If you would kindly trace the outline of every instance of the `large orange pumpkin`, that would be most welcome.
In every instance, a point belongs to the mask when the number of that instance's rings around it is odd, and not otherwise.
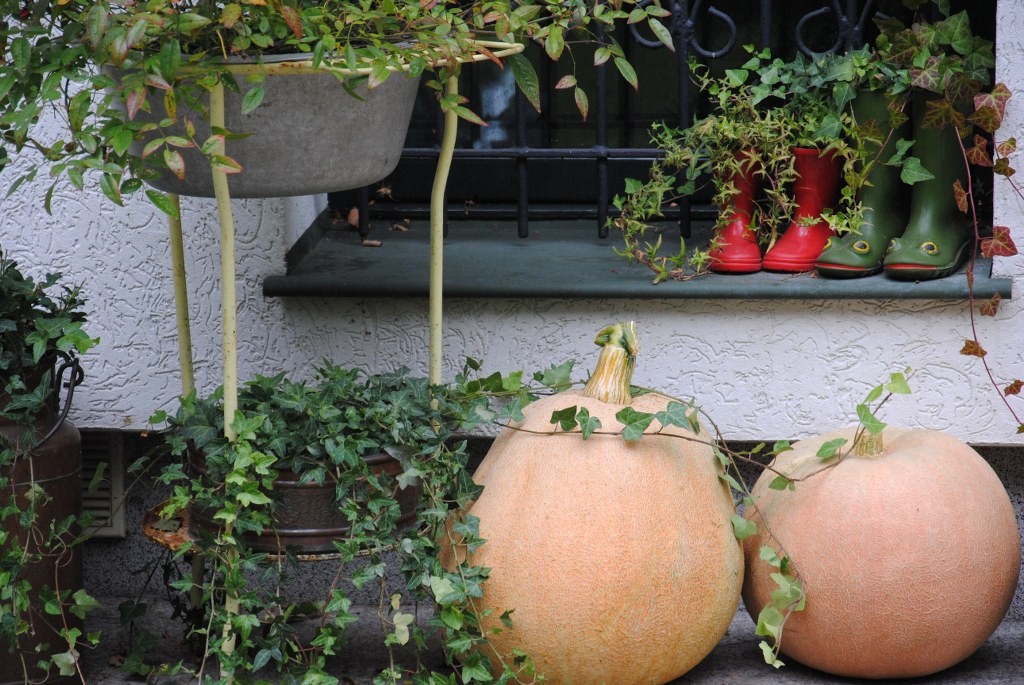
[[[835,674],[868,678],[916,677],[943,670],[972,654],[999,625],[1013,598],[1020,568],[1020,544],[1013,507],[997,475],[971,447],[944,433],[927,430],[899,430],[890,427],[860,444],[828,469],[816,453],[823,443],[841,437],[853,444],[854,428],[799,442],[776,458],[772,468],[798,481],[793,491],[770,490],[769,484],[778,474],[765,470],[752,490],[758,506],[746,514],[758,524],[758,534],[744,542],[748,568],[743,597],[751,616],[756,617],[776,586],[769,576],[775,569],[759,558],[760,546],[766,542],[788,554],[804,584],[807,600],[805,611],[791,614],[782,634],[781,651],[802,664]]]
[[[654,393],[631,398],[629,388],[637,342],[633,323],[610,326],[597,336],[603,352],[587,387],[543,398],[526,407],[524,420],[499,435],[474,477],[485,488],[470,510],[478,518],[483,545],[472,555],[472,563],[491,568],[480,606],[494,610],[485,625],[500,629],[499,615],[513,609],[512,626],[489,638],[489,658],[498,671],[498,655],[508,659],[515,648],[524,649],[550,684],[632,685],[665,683],[685,673],[707,655],[723,636],[737,610],[743,571],[742,550],[732,531],[733,502],[703,430],[699,436],[676,426],[661,430],[679,437],[647,435],[629,444],[619,434],[595,434],[584,440],[578,431],[566,433],[551,424],[552,411],[577,406],[599,419],[605,431],[622,430],[614,415],[628,404],[641,413],[665,410],[669,399]]]

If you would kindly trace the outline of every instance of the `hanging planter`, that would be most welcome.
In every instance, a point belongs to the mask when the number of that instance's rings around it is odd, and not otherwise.
[[[225,91],[225,128],[233,135],[226,144],[227,154],[241,166],[241,172],[230,176],[229,185],[232,198],[284,197],[337,191],[369,185],[386,177],[397,165],[404,144],[420,80],[398,72],[372,89],[364,82],[348,93],[333,70],[312,71],[308,55],[265,58],[260,62],[236,60],[227,63],[227,69],[236,73],[240,91]],[[181,179],[162,164],[148,183],[159,190],[186,196],[214,197],[213,177],[208,160],[197,147],[180,148],[185,171]],[[158,133],[187,139],[184,119],[196,128],[191,138],[200,143],[210,138],[210,122],[199,111],[183,112],[178,104],[178,123]],[[243,113],[243,102],[255,85],[243,79],[243,74],[264,76],[262,102],[250,112]],[[168,115],[165,106],[154,101],[153,112],[137,114],[144,122],[157,123]],[[141,156],[146,145],[141,141],[134,144],[133,152]],[[204,93],[202,107],[209,107],[208,96]]]

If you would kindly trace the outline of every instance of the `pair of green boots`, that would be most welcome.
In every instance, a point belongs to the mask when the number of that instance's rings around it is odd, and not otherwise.
[[[875,274],[883,270],[890,278],[913,281],[941,278],[956,272],[966,259],[973,244],[973,231],[967,216],[957,207],[953,184],[958,180],[966,189],[967,177],[964,159],[953,128],[926,128],[922,126],[926,105],[924,98],[914,98],[911,122],[896,130],[870,172],[860,197],[863,208],[863,223],[858,232],[831,238],[814,265],[820,275],[833,278],[856,278]],[[899,168],[883,164],[896,150],[896,141],[902,138],[915,140],[910,154],[917,157],[934,178],[907,186],[901,181]],[[884,136],[891,128],[884,94],[863,92],[854,100],[854,112],[859,124],[874,119]]]

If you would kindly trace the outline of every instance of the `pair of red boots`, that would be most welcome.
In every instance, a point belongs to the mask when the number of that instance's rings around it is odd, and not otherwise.
[[[794,167],[798,177],[792,189],[796,209],[790,226],[762,257],[753,221],[757,184],[757,169],[755,165],[746,165],[730,179],[737,192],[727,210],[731,212],[727,223],[717,234],[716,246],[712,249],[710,270],[715,272],[741,274],[764,270],[793,273],[811,271],[833,231],[821,217],[822,211],[832,206],[836,199],[840,183],[841,161],[831,153],[822,154],[818,149],[794,148]]]

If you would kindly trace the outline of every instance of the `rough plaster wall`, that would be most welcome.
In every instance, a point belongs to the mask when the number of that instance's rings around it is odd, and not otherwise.
[[[884,416],[893,423],[944,429],[974,443],[1019,443],[1015,423],[987,381],[979,360],[958,354],[971,326],[967,303],[904,301],[540,301],[534,300],[454,300],[446,303],[446,373],[450,378],[466,355],[483,359],[489,370],[536,369],[574,357],[582,374],[594,361],[593,336],[604,324],[627,317],[638,321],[644,346],[635,381],[687,397],[695,395],[726,436],[734,439],[797,438],[850,422],[851,411],[870,386],[902,367],[915,368],[914,396],[894,400]],[[173,408],[179,388],[172,288],[164,219],[140,199],[123,208],[113,207],[98,194],[59,190],[51,217],[39,207],[45,184],[37,183],[0,203],[1,244],[34,273],[57,269],[86,284],[93,331],[103,342],[87,360],[88,383],[78,393],[73,418],[82,427],[142,428],[155,408]],[[323,358],[377,372],[403,364],[426,374],[427,309],[425,300],[265,299],[259,294],[262,278],[283,272],[286,249],[322,206],[322,197],[287,200],[235,202],[238,243],[240,377],[283,370],[302,375]],[[189,289],[198,384],[208,392],[220,380],[219,232],[213,200],[183,198]],[[998,261],[998,274],[1015,278],[1016,298],[1004,303],[998,316],[977,322],[998,379],[1024,378],[1022,259]],[[1000,79],[1024,93],[1021,40],[1024,9],[1019,3],[999,3]],[[996,209],[997,223],[1012,226],[1022,246],[1021,202],[1000,185]],[[1017,131],[1024,115],[1024,95],[1012,100],[1006,129]]]

